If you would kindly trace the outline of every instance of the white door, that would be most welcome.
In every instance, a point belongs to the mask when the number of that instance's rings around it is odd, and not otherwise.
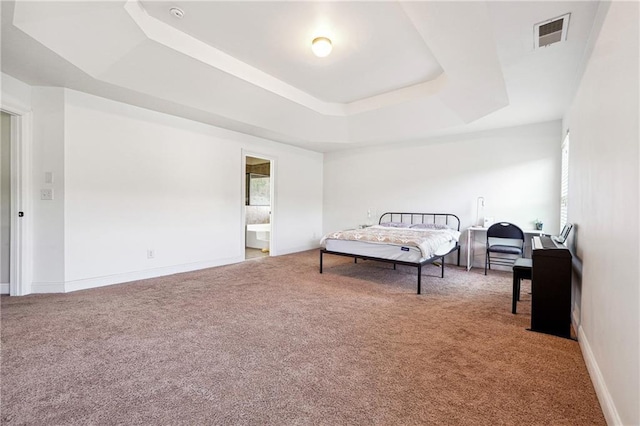
[[[11,116],[3,111],[1,111],[0,124],[0,294],[9,294],[10,290],[11,240]]]
[[[3,97],[0,111],[1,115],[0,136],[1,134],[0,157],[0,274],[1,293],[16,296],[25,295],[31,293],[31,254],[29,243],[30,218],[28,216],[31,204],[28,196],[31,190],[29,175],[31,168],[30,154],[32,127],[32,113],[25,105],[16,104]]]

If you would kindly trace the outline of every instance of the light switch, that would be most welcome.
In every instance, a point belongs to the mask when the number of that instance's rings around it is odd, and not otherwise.
[[[54,198],[54,196],[53,189],[49,188],[47,189],[41,189],[41,200],[53,200]]]
[[[53,183],[54,180],[54,176],[53,172],[46,172],[44,173],[45,183]]]

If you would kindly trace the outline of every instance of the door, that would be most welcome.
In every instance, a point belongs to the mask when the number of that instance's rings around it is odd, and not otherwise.
[[[245,260],[268,256],[273,253],[273,244],[274,228],[273,224],[274,198],[274,161],[258,154],[245,153],[243,157],[243,213],[242,217],[243,229],[243,237],[245,252]]]
[[[0,294],[10,294],[11,237],[11,135],[11,116],[3,111],[0,111],[0,218]]]
[[[31,191],[29,174],[31,170],[30,154],[31,150],[32,114],[29,107],[4,98],[0,107],[1,120],[0,133],[1,137],[0,174],[0,202],[0,280],[2,285],[0,290],[13,296],[30,294],[31,290],[31,253],[29,243],[30,218],[28,216],[30,204],[29,195]]]

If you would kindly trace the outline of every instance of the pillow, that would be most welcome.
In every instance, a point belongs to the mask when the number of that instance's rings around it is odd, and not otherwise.
[[[412,224],[400,222],[386,222],[384,223],[380,223],[380,226],[386,227],[401,228],[410,228]]]
[[[437,230],[444,229],[448,229],[447,225],[441,224],[427,223],[424,223],[420,224],[416,224],[411,226],[411,228],[422,229],[439,229]]]

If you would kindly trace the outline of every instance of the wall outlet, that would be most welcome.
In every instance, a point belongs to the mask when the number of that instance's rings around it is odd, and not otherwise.
[[[45,189],[41,189],[41,200],[53,200],[54,198],[54,194],[53,189],[49,188]]]
[[[153,249],[148,249],[147,252],[147,258],[150,259],[156,258],[155,257],[155,250]]]

